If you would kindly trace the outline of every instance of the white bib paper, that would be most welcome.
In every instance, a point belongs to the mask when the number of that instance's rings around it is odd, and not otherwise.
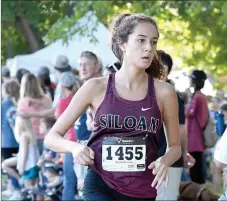
[[[142,137],[124,137],[120,138],[114,137],[106,137],[108,138],[104,138],[102,148],[102,164],[103,170],[109,171],[122,172],[128,172],[145,171],[146,167],[146,150],[145,139]]]

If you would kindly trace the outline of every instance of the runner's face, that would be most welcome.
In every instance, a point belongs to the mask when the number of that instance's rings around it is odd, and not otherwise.
[[[150,23],[139,23],[135,28],[132,34],[129,35],[128,42],[123,44],[123,52],[125,49],[125,54],[126,60],[132,64],[134,66],[135,66],[140,69],[147,69],[151,64],[153,58],[156,52],[157,46],[158,37],[158,33],[156,27]]]
[[[80,79],[83,80],[87,80],[95,76],[95,75],[98,71],[98,64],[94,61],[96,60],[86,57],[81,57],[79,63],[80,67],[79,71]]]

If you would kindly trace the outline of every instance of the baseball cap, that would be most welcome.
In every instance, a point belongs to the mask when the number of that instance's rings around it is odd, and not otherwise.
[[[59,84],[65,87],[70,87],[75,83],[76,79],[76,78],[72,72],[65,72],[60,76],[59,83]]]
[[[41,66],[38,70],[38,75],[49,75],[50,73],[50,72],[49,68],[45,66]]]
[[[195,80],[204,80],[204,82],[207,78],[207,76],[205,72],[201,70],[194,70],[190,76],[188,76]]]
[[[71,66],[69,65],[69,61],[67,56],[63,55],[59,55],[59,57],[58,55],[54,61],[53,60],[53,65],[55,69],[61,72],[64,72],[71,71]]]
[[[9,74],[10,73],[9,68],[7,66],[3,66],[1,70],[1,73],[2,77],[6,77],[8,73]]]
[[[214,155],[215,160],[216,160],[222,163],[227,165],[227,128],[219,141],[218,141]]]

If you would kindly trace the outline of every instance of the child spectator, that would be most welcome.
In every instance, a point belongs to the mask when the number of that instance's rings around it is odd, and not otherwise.
[[[13,153],[17,153],[18,151],[18,144],[14,136],[13,128],[15,123],[16,109],[16,104],[19,98],[19,90],[20,88],[16,81],[12,80],[8,81],[3,84],[3,91],[4,101],[2,102],[1,109],[1,113],[2,125],[1,129],[2,133],[2,155],[4,159],[10,158],[11,157]]]
[[[23,181],[25,188],[33,188],[38,177],[38,175],[39,169],[37,169],[36,164],[39,158],[39,153],[36,140],[36,137],[32,128],[31,120],[18,117],[16,118],[15,131],[15,136],[17,140],[19,143],[19,151],[16,157],[15,156],[7,159],[2,164],[3,169],[10,175],[18,180]],[[10,200],[14,200],[22,198],[19,189],[10,197]],[[18,172],[12,167],[18,166],[17,167]]]
[[[194,91],[190,104],[187,106],[185,114],[187,118],[186,123],[187,130],[188,134],[188,150],[191,155],[195,158],[196,162],[194,166],[190,169],[190,174],[192,181],[197,183],[200,184],[204,184],[205,182],[205,169],[204,156],[205,148],[203,134],[202,130],[205,128],[208,118],[208,109],[207,100],[206,96],[200,91],[203,89],[207,76],[205,72],[200,70],[194,70],[190,76],[191,80],[190,86],[194,88]]]
[[[44,169],[43,173],[46,178],[47,178],[47,182],[46,187],[49,188],[57,187],[58,185],[62,184],[63,180],[62,176],[58,174],[57,169],[56,171],[54,167],[50,167],[46,166],[48,167],[44,167]]]
[[[40,134],[44,136],[45,137],[46,135],[50,130],[53,126],[55,124],[56,120],[54,117],[46,117],[48,118],[44,118],[40,120],[40,124],[39,128]],[[45,145],[43,148],[42,156],[43,162],[55,162],[60,157],[57,157],[57,153],[45,148]]]
[[[16,121],[16,125],[15,130],[17,136],[18,134],[19,144],[19,152],[17,158],[17,168],[24,181],[25,188],[33,188],[38,177],[39,168],[38,170],[36,166],[40,155],[39,154],[36,137],[34,132],[32,126],[31,120],[22,118],[21,117],[17,117]]]
[[[5,160],[14,156],[12,155],[18,153],[18,146],[19,146],[15,138],[13,129],[15,124],[16,112],[16,105],[19,98],[19,90],[20,88],[18,83],[14,80],[8,80],[10,81],[5,81],[2,86],[2,91],[3,99],[4,99],[1,105],[1,120],[2,124],[1,128],[2,138],[2,144],[1,148],[2,154],[2,159]],[[20,187],[18,182],[16,178],[9,175],[8,174],[10,184],[9,186],[13,185],[12,186],[14,191],[19,191]],[[2,192],[2,195],[8,196],[12,196],[13,193],[11,189],[10,191],[10,186],[6,191]],[[15,165],[16,167],[16,162]]]

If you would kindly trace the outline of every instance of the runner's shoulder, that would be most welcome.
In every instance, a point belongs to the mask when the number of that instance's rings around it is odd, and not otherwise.
[[[85,82],[84,85],[87,85],[85,86],[88,90],[89,89],[90,92],[95,93],[99,93],[106,90],[107,85],[108,81],[108,76],[103,76],[105,77],[100,77],[92,78]]]
[[[156,95],[164,97],[175,94],[176,96],[176,92],[175,89],[173,85],[163,81],[156,79],[154,79],[154,83]]]

